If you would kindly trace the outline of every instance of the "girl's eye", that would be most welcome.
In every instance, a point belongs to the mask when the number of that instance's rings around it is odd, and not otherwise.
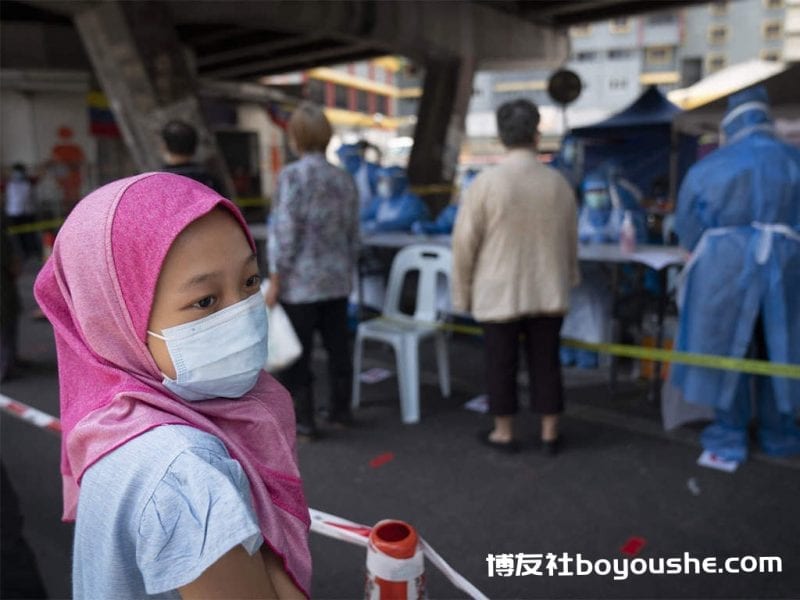
[[[254,275],[247,279],[246,284],[247,287],[252,287],[259,286],[261,282],[261,278],[260,275]]]
[[[215,296],[207,296],[194,304],[193,306],[197,308],[204,309],[211,307],[215,301]]]

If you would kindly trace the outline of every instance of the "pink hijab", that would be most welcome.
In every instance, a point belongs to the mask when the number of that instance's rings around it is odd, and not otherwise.
[[[188,403],[168,392],[161,383],[162,376],[146,346],[146,330],[160,270],[169,248],[184,228],[216,207],[226,207],[241,225],[253,250],[255,245],[238,208],[210,189],[186,177],[164,173],[150,173],[113,182],[91,193],[76,206],[58,234],[52,255],[36,278],[35,297],[54,327],[59,366],[61,420],[63,429],[61,470],[63,479],[64,521],[75,520],[81,479],[86,469],[111,451],[144,432],[164,424],[189,425],[220,438],[232,456],[240,462],[248,477],[262,534],[270,548],[283,559],[286,571],[307,596],[310,588],[311,562],[308,541],[309,516],[297,465],[292,402],[286,390],[264,371],[253,390],[239,400],[219,399]]]

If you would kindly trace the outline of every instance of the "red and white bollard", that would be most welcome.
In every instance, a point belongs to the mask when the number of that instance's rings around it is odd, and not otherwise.
[[[424,556],[416,530],[410,524],[397,520],[384,520],[379,522],[372,528],[367,549],[365,596],[365,600],[421,600],[426,598]]]

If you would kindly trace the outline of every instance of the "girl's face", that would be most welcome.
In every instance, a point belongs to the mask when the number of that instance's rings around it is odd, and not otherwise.
[[[259,291],[260,281],[256,255],[252,251],[240,224],[224,209],[217,209],[190,224],[175,240],[167,254],[159,276],[147,330],[160,334],[166,329],[205,317],[245,299]],[[160,370],[173,380],[176,374],[164,340],[148,335],[147,342],[148,348]]]

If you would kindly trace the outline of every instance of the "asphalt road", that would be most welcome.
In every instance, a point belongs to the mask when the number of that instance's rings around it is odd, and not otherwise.
[[[644,385],[627,381],[611,396],[598,373],[567,372],[569,408],[564,423],[566,450],[554,460],[542,456],[535,442],[536,420],[526,413],[520,421],[524,452],[514,456],[501,455],[477,444],[475,432],[488,425],[487,417],[463,409],[463,403],[482,391],[481,349],[478,340],[457,337],[452,340],[453,395],[443,400],[436,389],[431,349],[423,349],[423,414],[421,424],[404,427],[400,422],[395,378],[365,387],[358,426],[348,431],[328,431],[324,440],[300,446],[299,454],[308,500],[312,507],[368,525],[388,517],[410,521],[443,557],[491,598],[800,598],[800,461],[775,461],[757,454],[733,475],[698,467],[697,427],[667,435],[661,431],[656,407],[647,404]],[[70,598],[71,526],[60,522],[59,437],[4,414],[0,418],[0,455],[21,501],[26,533],[50,598]],[[562,575],[488,576],[487,554],[580,556],[585,560],[637,558],[651,559],[716,557],[775,556],[782,558],[782,573],[644,574],[615,579],[613,575]],[[2,384],[2,394],[57,415],[58,392],[53,341],[48,323],[22,318],[22,354],[34,363],[21,377]],[[313,596],[317,598],[363,598],[365,550],[312,534],[314,566]],[[428,564],[428,592],[431,599],[464,597]],[[367,366],[393,367],[391,353],[371,345],[366,351]],[[323,398],[327,384],[321,356],[317,357],[317,395]],[[32,309],[30,272],[22,282],[28,310]],[[389,459],[376,467],[369,464],[381,454]]]

